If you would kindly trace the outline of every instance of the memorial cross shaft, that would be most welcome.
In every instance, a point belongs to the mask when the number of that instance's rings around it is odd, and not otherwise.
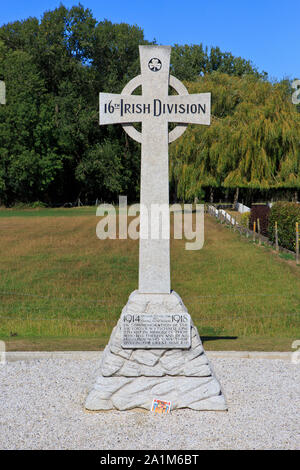
[[[169,204],[169,177],[168,144],[180,136],[184,131],[188,123],[210,125],[210,93],[195,94],[189,95],[187,90],[181,82],[169,74],[171,46],[139,46],[141,74],[130,81],[120,94],[100,93],[100,125],[121,123],[125,131],[134,139],[141,143],[141,183],[140,206],[140,240],[139,263],[139,293],[170,294],[170,227]],[[151,216],[153,207],[161,207],[163,220],[159,224],[158,232],[153,236],[153,220]],[[131,123],[142,122],[142,133],[138,132]],[[180,124],[169,133],[168,128],[168,122],[175,122]],[[132,95],[133,91],[141,85],[143,95]],[[169,85],[177,91],[178,95],[169,95]],[[167,214],[163,211],[167,208]]]

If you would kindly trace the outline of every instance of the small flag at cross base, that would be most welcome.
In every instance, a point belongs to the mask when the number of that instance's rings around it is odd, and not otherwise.
[[[162,414],[166,414],[170,413],[171,407],[171,402],[162,400],[155,398],[157,399],[153,399],[151,410],[152,412]]]

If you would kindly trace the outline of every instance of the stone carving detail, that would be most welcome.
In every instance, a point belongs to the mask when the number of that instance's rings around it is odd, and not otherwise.
[[[122,341],[121,344],[123,348],[133,348],[152,349],[157,348],[174,349],[186,349],[191,347],[191,319],[189,314],[185,312],[181,313],[159,313],[151,314],[143,313],[122,315],[120,324],[121,328]]]
[[[191,347],[187,349],[124,349],[121,345],[121,321],[124,314],[130,313],[156,311],[167,313],[174,310],[179,313],[187,313],[186,308],[178,295],[174,292],[168,295],[140,294],[135,290],[124,308],[121,317],[113,331],[109,342],[103,353],[100,364],[100,374],[93,389],[88,396],[85,407],[90,410],[102,410],[115,409],[124,410],[138,407],[150,409],[153,397],[165,398],[172,401],[172,409],[186,407],[197,410],[226,410],[226,404],[218,381],[214,376],[210,365],[203,348],[201,340],[195,326],[191,322]]]

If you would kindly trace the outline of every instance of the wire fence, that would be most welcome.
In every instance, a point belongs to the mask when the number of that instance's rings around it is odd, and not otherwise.
[[[265,244],[271,247],[276,249],[277,252],[281,252],[289,255],[296,259],[296,265],[300,265],[299,248],[299,230],[298,223],[296,223],[295,230],[295,251],[292,251],[284,247],[278,245],[278,240],[277,223],[275,223],[275,236],[276,240],[274,244],[267,236],[261,234],[260,227],[260,222],[258,218],[254,223],[253,230],[248,227],[244,226],[240,223],[230,214],[223,209],[216,209],[216,207],[212,205],[207,205],[207,213],[212,216],[219,220],[220,223],[233,228],[234,231],[238,231],[242,235],[246,235],[246,237],[259,245]]]

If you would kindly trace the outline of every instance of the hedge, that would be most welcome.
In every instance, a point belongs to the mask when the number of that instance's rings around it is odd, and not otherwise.
[[[279,245],[292,251],[295,251],[296,245],[296,222],[300,222],[300,204],[288,202],[276,202],[272,207],[270,212],[269,223],[269,237],[271,241],[275,242],[275,223],[277,220],[278,228],[278,241]]]
[[[257,219],[259,219],[260,223],[260,233],[265,236],[268,236],[269,232],[268,233],[269,220],[270,208],[266,205],[252,205],[251,207],[250,218],[250,222],[249,226],[252,231],[254,222],[256,222],[256,232],[258,228],[257,225]]]

